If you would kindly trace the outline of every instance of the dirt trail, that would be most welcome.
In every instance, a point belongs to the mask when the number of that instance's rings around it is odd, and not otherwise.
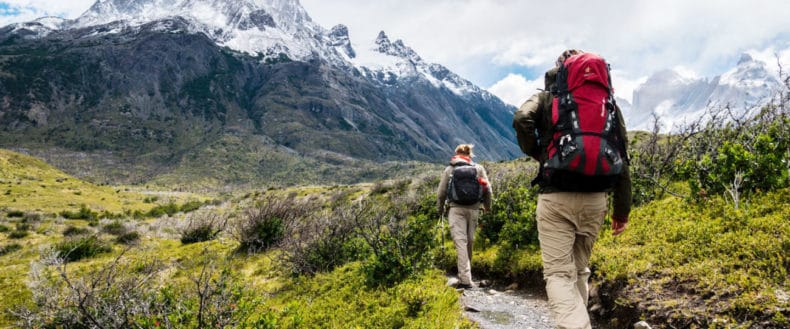
[[[555,329],[554,323],[547,305],[546,297],[539,294],[526,291],[505,291],[487,287],[464,289],[461,298],[467,317],[478,324],[483,329],[508,329],[512,328],[529,329]]]

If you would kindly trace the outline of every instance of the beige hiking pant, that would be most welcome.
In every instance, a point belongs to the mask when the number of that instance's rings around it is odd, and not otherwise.
[[[590,275],[589,262],[593,244],[597,237],[607,211],[606,193],[589,193],[559,192],[540,194],[538,198],[537,211],[538,229],[549,305],[558,327],[564,329],[579,329],[592,328],[587,310],[588,292],[588,280]]]
[[[470,285],[472,284],[471,268],[473,243],[475,231],[479,215],[479,208],[470,208],[458,206],[454,206],[449,209],[448,217],[450,229],[457,255],[457,266],[459,279],[460,283]]]

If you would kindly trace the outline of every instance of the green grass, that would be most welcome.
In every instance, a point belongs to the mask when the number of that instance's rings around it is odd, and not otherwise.
[[[116,213],[120,213],[126,210],[146,210],[152,206],[143,203],[144,195],[107,186],[98,186],[70,176],[38,159],[11,151],[0,149],[0,209],[8,209],[12,211],[40,212],[45,213],[57,213],[64,210],[78,210],[82,204],[98,212],[106,211]]]
[[[635,209],[626,233],[613,238],[608,230],[604,230],[593,254],[592,262],[594,273],[605,285],[626,282],[626,287],[622,291],[625,304],[662,310],[667,318],[678,317],[725,320],[746,326],[757,320],[780,319],[779,324],[790,325],[783,319],[790,307],[787,294],[790,289],[790,256],[790,192],[786,189],[753,197],[738,210],[718,197],[699,204],[690,204],[677,198],[669,197]]]
[[[390,288],[368,288],[359,263],[353,263],[329,273],[320,274],[313,278],[290,281],[266,306],[276,315],[278,328],[311,328],[320,327],[337,328],[341,327],[378,328],[471,328],[472,324],[461,316],[458,292],[444,284],[446,280],[442,272],[434,270]]]

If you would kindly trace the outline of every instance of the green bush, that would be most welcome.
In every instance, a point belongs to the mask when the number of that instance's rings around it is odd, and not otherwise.
[[[30,223],[19,221],[21,222],[16,223],[16,230],[19,231],[28,231],[32,229],[33,227]]]
[[[146,214],[147,216],[157,218],[162,216],[166,214],[169,216],[171,216],[179,212],[179,208],[177,204],[172,201],[164,205],[160,205],[156,206],[150,210]]]
[[[90,233],[91,229],[85,228],[77,227],[70,225],[66,227],[62,233],[63,235],[68,237],[72,236],[83,235]]]
[[[2,233],[10,231],[11,229],[7,226],[0,224],[0,233]]]
[[[124,225],[124,224],[117,220],[110,223],[104,225],[101,230],[105,233],[113,235],[118,236],[125,234],[129,231],[128,230]]]
[[[42,215],[38,213],[27,213],[22,217],[22,222],[31,223],[36,223],[41,221],[42,219]]]
[[[180,206],[180,211],[186,213],[188,213],[196,210],[200,208],[205,203],[198,201],[188,201]]]
[[[392,195],[388,201],[376,200],[366,200],[369,210],[361,213],[365,216],[358,220],[358,230],[372,253],[368,260],[363,263],[362,268],[368,286],[391,286],[433,265],[437,243],[434,233],[436,217],[430,214],[435,214],[435,196],[431,194],[421,194],[415,199],[404,199]]]
[[[132,245],[138,243],[141,237],[139,233],[135,231],[131,231],[120,235],[118,236],[117,237],[115,241],[120,244],[128,245]]]
[[[203,253],[181,263],[189,271],[186,275],[192,284],[182,285],[175,282],[162,282],[157,279],[160,273],[169,268],[157,260],[128,262],[123,256],[108,263],[87,268],[83,271],[66,271],[66,266],[42,266],[33,287],[32,302],[16,307],[13,316],[27,327],[36,328],[194,328],[272,328],[266,317],[254,318],[260,301],[254,290],[245,287],[243,281],[226,266],[217,265],[212,257]]]
[[[187,244],[208,241],[215,239],[225,229],[228,219],[227,217],[213,213],[207,213],[190,217],[189,222],[186,228],[182,230],[180,240],[183,244]]]
[[[97,220],[99,215],[97,212],[93,211],[85,205],[83,204],[77,212],[67,211],[62,211],[59,215],[65,219],[80,220],[80,219],[84,220],[93,221]]]
[[[13,243],[0,247],[0,256],[1,256],[17,251],[22,249],[22,245],[15,243]]]
[[[23,211],[15,210],[9,210],[7,213],[7,217],[12,218],[16,217],[19,218],[23,217],[25,213]]]
[[[233,226],[233,235],[239,242],[239,250],[246,252],[256,252],[268,250],[278,244],[282,239],[285,233],[309,215],[315,206],[306,201],[299,200],[293,197],[277,197],[264,195],[262,199],[256,206],[246,209],[240,220]]]
[[[16,230],[9,233],[8,237],[12,239],[21,239],[27,237],[29,234],[30,233],[26,230]]]
[[[101,240],[97,236],[94,235],[90,236],[66,240],[56,245],[55,249],[58,253],[66,262],[70,262],[93,257],[99,254],[110,252],[113,249],[108,244]]]

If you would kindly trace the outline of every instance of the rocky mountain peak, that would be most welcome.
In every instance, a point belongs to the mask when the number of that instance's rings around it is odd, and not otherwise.
[[[746,63],[753,62],[754,60],[749,54],[745,53],[743,54],[742,54],[738,62],[737,61],[737,65],[741,65]]]
[[[411,48],[405,45],[402,40],[399,39],[392,43],[384,31],[381,31],[374,42],[378,47],[375,49],[380,53],[409,60],[414,63],[418,63],[422,62],[421,57]]]
[[[327,35],[327,37],[329,40],[329,45],[335,47],[342,53],[346,54],[348,58],[352,59],[356,57],[356,53],[353,48],[351,44],[348,30],[347,26],[342,24],[338,24],[331,29]]]

